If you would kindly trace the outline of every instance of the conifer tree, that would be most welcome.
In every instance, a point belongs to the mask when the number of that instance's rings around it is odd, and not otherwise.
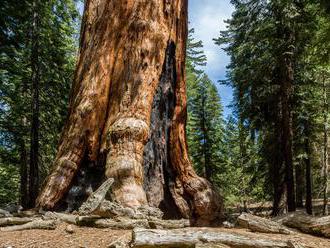
[[[300,189],[295,192],[294,171],[294,161],[304,164],[306,181],[306,199],[311,203],[312,185],[311,180],[313,157],[312,143],[315,138],[315,132],[312,127],[317,119],[313,114],[314,109],[307,106],[316,106],[315,101],[318,93],[309,94],[305,86],[312,87],[316,85],[308,74],[312,72],[308,52],[311,46],[316,31],[319,27],[316,23],[316,11],[320,11],[319,7],[311,1],[274,0],[268,1],[251,0],[247,1],[233,0],[235,11],[232,18],[228,22],[229,26],[227,31],[221,33],[220,38],[216,39],[217,45],[228,44],[225,49],[231,57],[231,62],[228,68],[228,83],[234,88],[235,100],[235,106],[243,122],[262,137],[262,155],[269,167],[270,177],[273,184],[273,214],[277,214],[286,208],[290,211],[294,211],[296,194],[301,198]],[[299,159],[299,150],[305,154],[305,159]],[[299,131],[303,141],[295,140]],[[301,180],[299,168],[296,172],[297,180]],[[307,206],[307,212],[311,212],[311,206]],[[281,207],[285,201],[285,208]]]
[[[187,134],[188,138],[189,152],[191,158],[198,173],[214,183],[217,174],[221,169],[221,153],[223,130],[222,108],[219,95],[218,96],[217,88],[203,71],[202,67],[206,65],[206,56],[204,55],[202,43],[201,41],[194,41],[193,35],[194,30],[190,29],[188,37],[187,48],[187,60],[186,64],[187,76],[188,113]]]
[[[9,201],[17,201],[17,194],[20,192],[20,202],[23,207],[33,207],[41,181],[47,172],[55,152],[61,127],[66,115],[68,98],[77,49],[77,43],[74,36],[77,31],[79,16],[75,1],[71,0],[59,1],[54,0],[42,1],[21,1],[1,1],[0,30],[2,43],[1,50],[1,66],[0,79],[2,83],[0,87],[1,97],[0,135],[4,138],[1,147],[0,170],[3,174],[0,182],[5,181],[9,172],[16,181],[10,183],[10,187],[3,192],[13,191],[18,193],[0,195],[0,202],[8,201],[7,197],[12,196]]]

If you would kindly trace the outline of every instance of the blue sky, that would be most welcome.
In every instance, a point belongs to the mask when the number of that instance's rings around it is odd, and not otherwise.
[[[227,107],[231,102],[232,98],[232,90],[230,87],[219,85],[218,80],[225,79],[226,75],[226,66],[229,62],[229,57],[221,50],[219,46],[215,45],[212,39],[218,37],[221,30],[225,30],[226,28],[225,20],[230,18],[234,7],[230,4],[230,0],[189,0],[189,22],[190,28],[195,28],[195,36],[196,40],[202,40],[204,46],[204,50],[207,57],[207,64],[205,71],[213,82],[216,84],[221,98],[224,109],[224,117],[231,113],[231,109]]]

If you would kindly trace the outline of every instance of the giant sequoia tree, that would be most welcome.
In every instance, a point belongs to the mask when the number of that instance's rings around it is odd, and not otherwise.
[[[212,220],[221,210],[220,200],[208,181],[197,176],[188,157],[185,128],[186,118],[185,65],[185,50],[187,34],[187,0],[164,1],[160,0],[141,0],[135,1],[109,0],[86,0],[81,32],[80,53],[72,90],[68,120],[64,128],[53,168],[37,201],[39,207],[51,209],[59,205],[77,178],[80,170],[84,167],[92,168],[88,172],[104,167],[106,177],[115,177],[115,182],[111,195],[112,199],[126,206],[135,207],[147,204],[160,208],[170,217],[181,217],[191,218],[202,223]],[[94,181],[102,182],[102,174],[96,173],[94,177]]]

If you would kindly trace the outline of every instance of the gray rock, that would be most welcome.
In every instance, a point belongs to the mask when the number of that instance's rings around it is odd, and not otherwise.
[[[221,224],[226,228],[234,228],[235,226],[235,225],[227,221],[225,221]]]
[[[65,229],[66,232],[70,234],[73,234],[75,231],[74,227],[72,226],[74,225],[67,225]]]

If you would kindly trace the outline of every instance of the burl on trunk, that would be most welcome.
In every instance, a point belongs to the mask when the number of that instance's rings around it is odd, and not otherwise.
[[[147,204],[161,208],[168,218],[181,217],[190,218],[201,224],[209,222],[222,212],[221,200],[208,181],[197,176],[188,157],[185,127],[186,119],[185,51],[187,32],[187,0],[86,0],[82,25],[80,51],[72,92],[68,120],[64,129],[53,168],[37,201],[39,207],[51,209],[64,197],[72,185],[72,181],[85,162],[97,166],[105,166],[105,176],[115,178],[115,183],[112,189],[112,199],[125,206],[136,207]]]

